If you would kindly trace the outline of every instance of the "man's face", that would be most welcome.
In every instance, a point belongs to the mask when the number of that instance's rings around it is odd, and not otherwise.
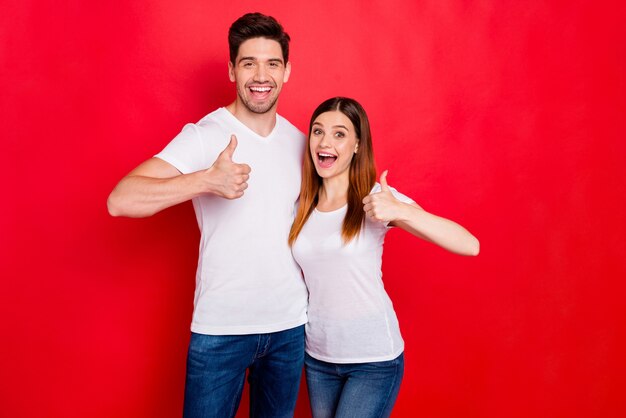
[[[283,62],[282,49],[277,41],[264,38],[253,38],[245,41],[241,44],[234,64],[229,61],[229,76],[231,81],[236,83],[238,98],[250,112],[261,114],[275,108],[283,83],[287,82],[290,74],[290,63]]]

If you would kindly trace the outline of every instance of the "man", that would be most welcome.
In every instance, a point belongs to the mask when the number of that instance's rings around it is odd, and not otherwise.
[[[109,213],[114,216],[144,217],[187,200],[192,199],[201,234],[191,338],[188,355],[184,411],[184,417],[231,417],[235,415],[241,396],[246,368],[249,372],[251,417],[292,417],[303,364],[307,293],[298,268],[292,258],[287,240],[299,191],[301,163],[305,142],[303,134],[277,113],[276,108],[283,83],[288,81],[291,67],[288,58],[290,37],[274,18],[254,13],[243,15],[229,29],[229,78],[236,85],[237,96],[234,102],[207,115],[196,124],[188,124],[159,154],[141,164],[120,181],[108,199]]]

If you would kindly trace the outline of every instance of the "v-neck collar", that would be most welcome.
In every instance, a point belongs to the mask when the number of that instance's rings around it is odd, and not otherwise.
[[[266,141],[272,138],[278,130],[280,122],[280,119],[278,114],[275,115],[275,124],[271,132],[267,136],[263,136],[259,134],[250,128],[241,121],[225,107],[221,107],[220,110],[226,113],[228,118],[235,124],[245,130],[251,135],[261,140]]]

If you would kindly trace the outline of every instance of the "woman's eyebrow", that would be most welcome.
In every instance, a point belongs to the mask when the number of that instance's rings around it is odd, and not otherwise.
[[[342,128],[348,131],[350,130],[345,126],[343,125],[334,125],[330,127],[333,128]],[[314,121],[313,126],[319,126],[323,127],[323,124],[319,122],[315,122]]]

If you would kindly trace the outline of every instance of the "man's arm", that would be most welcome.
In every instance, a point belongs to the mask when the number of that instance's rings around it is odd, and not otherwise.
[[[142,163],[121,180],[110,194],[107,203],[109,213],[113,216],[142,217],[148,217],[162,210],[206,193],[211,193],[229,199],[235,199],[241,197],[247,187],[250,170],[249,165],[233,163],[232,157],[237,145],[236,137],[232,134],[230,143],[220,154],[212,166],[208,169],[186,174],[182,174],[172,165],[158,158],[152,158]]]

